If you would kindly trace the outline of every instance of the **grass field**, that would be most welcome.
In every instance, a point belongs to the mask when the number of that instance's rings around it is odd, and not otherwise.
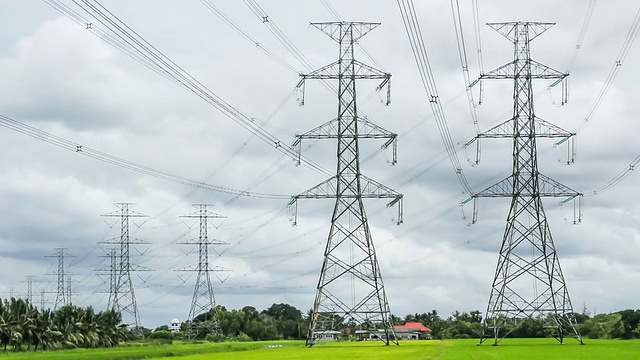
[[[4,353],[0,357],[9,360],[32,359],[163,359],[179,357],[184,360],[207,359],[304,359],[308,360],[337,359],[380,359],[405,360],[419,359],[456,360],[509,359],[524,360],[545,359],[591,360],[616,359],[640,359],[640,340],[625,341],[619,340],[588,340],[587,345],[582,346],[572,339],[568,339],[566,345],[560,345],[552,339],[508,339],[503,341],[500,346],[494,347],[489,344],[476,347],[477,339],[453,340],[405,341],[399,346],[385,346],[378,342],[338,343],[322,342],[310,349],[304,348],[304,341],[272,341],[266,342],[181,344],[150,346],[129,346],[110,349],[83,349],[42,352]],[[282,347],[269,348],[268,345],[282,345]]]

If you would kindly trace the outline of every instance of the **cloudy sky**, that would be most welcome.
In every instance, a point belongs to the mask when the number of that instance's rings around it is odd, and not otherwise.
[[[154,270],[133,275],[142,324],[151,328],[187,316],[196,275],[174,271],[197,263],[196,248],[178,244],[197,237],[197,225],[178,216],[194,212],[193,203],[210,203],[227,219],[215,221],[209,235],[230,244],[211,250],[211,264],[230,269],[213,277],[217,302],[231,309],[251,305],[261,309],[285,301],[305,311],[312,306],[333,204],[331,200],[300,201],[297,226],[292,228],[286,199],[242,197],[180,185],[102,162],[2,127],[0,131],[0,249],[0,296],[25,296],[25,276],[34,275],[34,299],[39,305],[41,289],[55,291],[56,277],[43,275],[56,271],[54,248],[68,248],[75,303],[106,308],[108,286],[96,274],[96,269],[105,266],[105,247],[97,242],[119,236],[118,224],[100,215],[117,210],[112,203],[136,202],[135,210],[150,217],[131,226],[132,236],[152,243],[132,249],[132,262]],[[82,145],[168,173],[229,188],[262,193],[289,195],[304,191],[326,177],[307,166],[299,166],[272,146],[256,137],[198,97],[148,69],[41,1],[2,1],[0,15],[0,114]],[[399,134],[399,164],[390,167],[391,152],[379,152],[379,140],[362,143],[363,173],[405,194],[404,225],[394,226],[395,214],[380,200],[365,203],[392,311],[396,316],[438,309],[444,316],[455,310],[485,310],[509,204],[507,199],[481,199],[477,224],[468,227],[457,204],[466,197],[449,163],[423,89],[396,1],[332,1],[332,5],[343,20],[382,22],[381,26],[362,38],[355,57],[392,73],[392,105],[385,107],[373,81],[358,84],[360,110],[379,125]],[[577,162],[567,167],[565,146],[554,148],[552,140],[539,140],[539,169],[545,174],[585,194],[583,223],[573,226],[573,206],[557,206],[557,199],[546,199],[546,210],[574,307],[600,313],[637,307],[640,242],[639,198],[633,174],[614,187],[593,197],[593,192],[626,168],[639,153],[636,125],[640,76],[633,65],[640,57],[637,44],[630,49],[609,92],[578,136]],[[244,2],[209,1],[221,11],[217,16],[200,1],[104,1],[103,5],[210,90],[261,125],[284,144],[294,143],[295,136],[336,117],[336,97],[319,82],[306,83],[306,106],[298,106],[294,90],[300,72],[308,71]],[[575,51],[590,1],[480,1],[479,22],[542,21],[558,23],[532,43],[532,58],[561,71],[570,70],[570,103],[560,107],[560,90],[541,91],[535,100],[538,116],[573,132],[585,119],[614,64],[639,8],[632,0],[597,2],[579,52]],[[450,1],[417,1],[416,8],[430,61],[454,143],[464,143],[476,134],[466,100]],[[271,21],[316,68],[336,60],[337,45],[308,23],[335,20],[325,1],[264,0],[258,2]],[[473,168],[467,160],[475,157],[475,148],[458,153],[466,174],[476,192],[511,174],[510,140],[484,140],[481,163]],[[477,108],[481,130],[505,120],[512,108],[512,84],[507,81],[486,81],[483,104]],[[480,33],[485,71],[512,60],[512,44],[484,25]],[[471,0],[459,0],[472,78],[478,75]],[[335,141],[303,142],[304,155],[331,171],[335,168]],[[73,1],[62,2],[87,17]],[[56,293],[47,293],[47,300],[52,306]],[[544,90],[548,83],[540,81],[535,90]],[[221,20],[222,13],[237,29]]]

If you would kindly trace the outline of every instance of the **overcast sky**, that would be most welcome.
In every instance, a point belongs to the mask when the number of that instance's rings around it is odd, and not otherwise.
[[[25,276],[35,275],[34,300],[39,305],[41,288],[55,291],[55,276],[43,276],[57,270],[53,248],[69,248],[75,304],[106,308],[108,286],[96,275],[95,269],[108,265],[99,241],[119,236],[118,225],[100,215],[115,211],[114,202],[134,202],[135,210],[151,217],[132,226],[132,236],[152,242],[132,249],[132,262],[155,270],[133,275],[142,324],[151,328],[188,315],[195,277],[174,270],[197,265],[197,248],[179,243],[197,237],[197,225],[178,216],[194,212],[193,203],[215,203],[215,211],[228,217],[211,227],[210,236],[231,244],[210,250],[210,263],[230,269],[213,277],[217,303],[233,309],[249,305],[262,309],[283,301],[305,311],[312,307],[333,205],[332,199],[299,202],[298,226],[292,228],[286,200],[271,200],[199,190],[136,173],[71,152],[0,127],[0,247],[0,297],[26,294]],[[292,161],[200,99],[149,70],[41,1],[3,1],[0,7],[0,113],[56,135],[112,155],[184,177],[236,189],[287,195],[303,192],[326,177]],[[395,1],[334,1],[330,2],[343,20],[383,23],[359,42],[373,60],[356,47],[356,58],[392,73],[392,105],[384,106],[373,82],[358,82],[359,109],[377,124],[399,134],[399,164],[390,167],[391,152],[382,152],[362,163],[362,173],[405,194],[404,225],[394,226],[395,213],[385,208],[384,199],[365,203],[392,312],[398,316],[437,309],[445,317],[454,310],[485,310],[509,205],[508,199],[481,199],[477,224],[468,227],[457,204],[467,197],[452,170],[430,110]],[[269,121],[265,128],[285,144],[293,143],[295,136],[336,117],[336,98],[320,82],[308,81],[305,106],[298,106],[294,89],[304,68],[242,1],[211,1],[243,31],[299,71],[291,71],[259,50],[198,1],[104,1],[103,5],[216,94],[258,122]],[[637,179],[633,174],[609,191],[585,197],[584,222],[574,227],[572,205],[557,206],[558,199],[545,199],[546,211],[574,308],[605,312],[637,307],[640,242]],[[633,66],[640,58],[637,44],[632,47],[605,99],[579,135],[577,163],[565,166],[567,148],[539,140],[539,171],[587,195],[626,168],[639,153],[637,121],[640,75]],[[560,88],[542,92],[535,100],[537,115],[572,132],[579,126],[607,78],[638,10],[635,0],[597,1],[589,27],[571,68],[569,104],[560,107]],[[464,89],[450,2],[444,1],[415,1],[421,28],[454,143],[464,143],[475,135]],[[590,0],[553,1],[480,1],[480,23],[523,20],[558,23],[531,44],[532,58],[561,71],[568,70]],[[259,6],[316,68],[337,60],[337,44],[308,23],[335,20],[322,1],[264,0]],[[511,141],[484,140],[480,165],[473,167],[465,159],[475,157],[475,148],[459,153],[466,175],[476,192],[511,174]],[[484,104],[477,108],[481,130],[498,123],[512,110],[512,82],[485,81]],[[485,72],[512,60],[513,45],[493,30],[483,25],[480,32]],[[459,0],[472,78],[478,76],[471,0]],[[335,141],[303,142],[304,154],[331,171],[335,169]],[[363,159],[376,152],[382,142],[372,139],[361,145]],[[538,81],[535,90],[543,90],[549,83]],[[52,307],[55,292],[46,297]]]

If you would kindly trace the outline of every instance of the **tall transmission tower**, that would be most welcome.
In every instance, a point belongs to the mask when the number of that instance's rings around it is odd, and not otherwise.
[[[563,344],[565,335],[575,336],[582,345],[582,338],[577,329],[572,306],[542,203],[542,197],[567,197],[562,203],[577,199],[580,204],[581,194],[539,172],[538,165],[536,139],[542,137],[552,138],[556,137],[569,138],[575,135],[535,116],[534,112],[532,79],[557,79],[555,85],[569,76],[530,59],[530,42],[556,24],[537,22],[507,22],[487,24],[514,44],[514,60],[496,69],[481,75],[480,79],[514,79],[514,111],[511,119],[479,135],[478,138],[513,138],[513,164],[512,175],[472,196],[474,202],[480,197],[511,197],[511,204],[484,322],[484,329],[480,344],[491,337],[496,345],[514,329],[509,323],[528,318],[539,320],[559,342]]]
[[[131,272],[140,271],[149,271],[149,269],[139,265],[132,264],[130,260],[130,249],[131,245],[144,244],[148,244],[149,242],[130,237],[130,218],[144,218],[149,216],[130,210],[136,204],[130,203],[114,203],[118,210],[101,216],[119,218],[120,222],[120,236],[108,240],[100,241],[99,244],[119,245],[119,249],[117,259],[117,268],[115,272],[115,287],[110,288],[110,307],[123,314],[123,320],[126,313],[130,317],[128,325],[133,325],[136,330],[140,325],[140,319],[137,306],[134,289],[131,277]]]
[[[191,218],[199,220],[199,238],[179,243],[180,244],[198,246],[198,263],[197,267],[191,267],[184,268],[178,271],[190,271],[197,272],[197,277],[194,289],[191,306],[188,317],[189,322],[188,337],[193,338],[203,333],[212,334],[220,333],[220,329],[215,316],[204,323],[195,320],[198,316],[207,313],[212,310],[215,312],[216,305],[214,293],[211,283],[210,272],[219,271],[228,271],[228,269],[218,266],[210,266],[208,254],[208,249],[210,245],[228,245],[228,243],[217,240],[210,240],[208,236],[208,228],[210,219],[218,219],[226,217],[210,210],[211,204],[194,204],[193,206],[198,210],[191,214],[180,216],[183,218]]]
[[[55,255],[47,255],[46,257],[57,257],[57,272],[48,274],[49,275],[57,275],[57,285],[56,298],[54,308],[55,311],[60,307],[69,304],[69,299],[67,298],[67,294],[65,284],[66,277],[70,274],[65,270],[65,257],[75,257],[64,253],[69,249],[65,248],[54,248]]]
[[[390,341],[397,343],[392,321],[390,307],[387,299],[363,202],[367,198],[392,198],[389,206],[398,205],[398,223],[402,223],[402,201],[403,195],[361,174],[358,140],[362,138],[388,138],[386,146],[396,141],[397,135],[359,117],[356,105],[356,79],[382,79],[378,89],[387,88],[387,105],[390,97],[390,74],[383,72],[354,59],[354,45],[360,38],[381,24],[364,22],[328,22],[310,24],[339,43],[339,60],[301,77],[298,88],[303,87],[306,79],[338,79],[338,117],[302,135],[297,135],[297,145],[303,139],[337,139],[337,172],[335,176],[292,198],[291,204],[297,212],[297,199],[314,199],[335,198],[336,200],[313,308],[313,313],[306,344],[311,347],[329,331],[358,327],[372,332],[388,345]]]

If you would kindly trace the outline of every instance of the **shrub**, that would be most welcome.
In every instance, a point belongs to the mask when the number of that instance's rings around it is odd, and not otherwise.
[[[149,336],[150,339],[164,339],[173,340],[174,336],[173,335],[170,331],[164,330],[159,330],[151,333]]]

